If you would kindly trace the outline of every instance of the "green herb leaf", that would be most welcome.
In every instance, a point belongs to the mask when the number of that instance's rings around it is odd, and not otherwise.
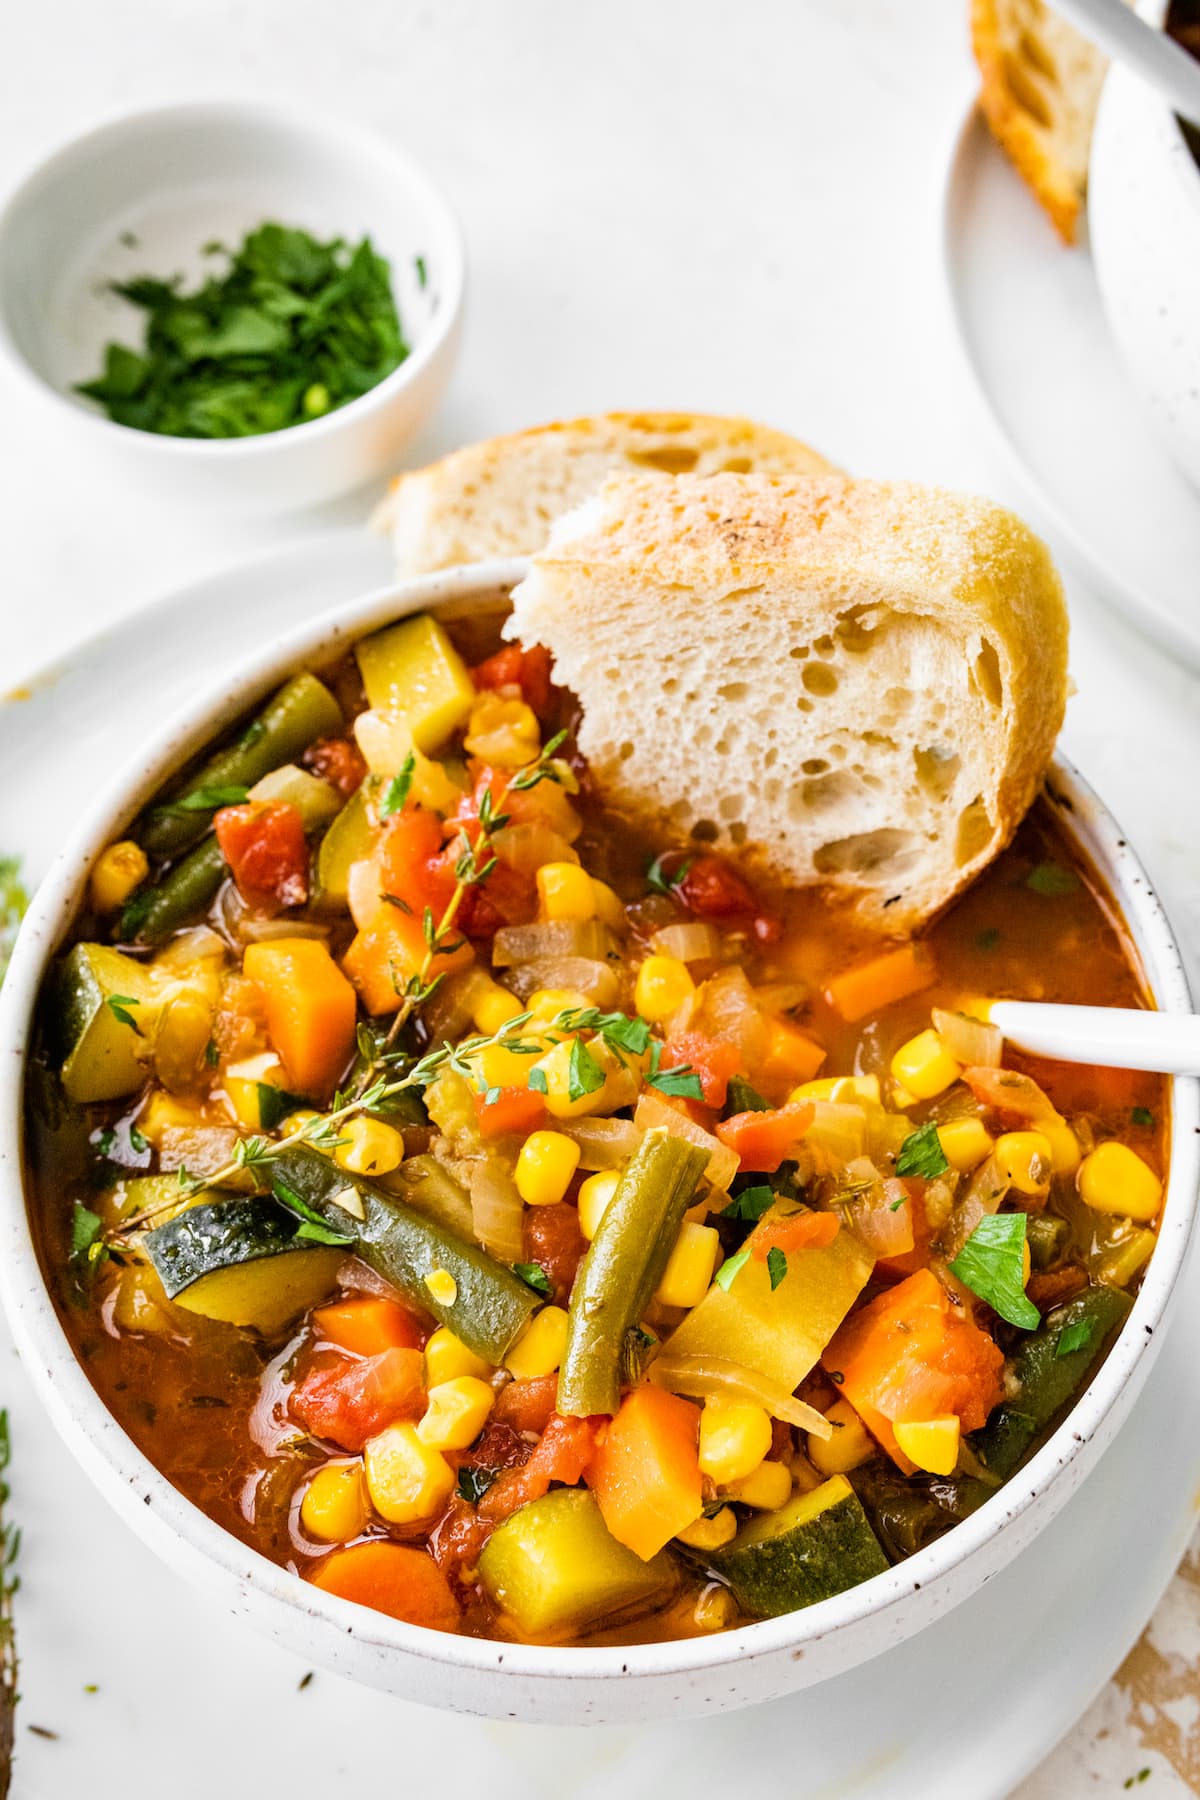
[[[340,1232],[328,1225],[325,1219],[285,1181],[276,1175],[271,1182],[273,1194],[287,1209],[297,1215],[302,1221],[295,1235],[297,1239],[313,1241],[334,1246],[352,1246],[355,1241],[354,1237]]]
[[[213,1069],[220,1065],[220,1054],[218,1046],[215,1040],[210,1038],[205,1049],[205,1065]]]
[[[85,1258],[93,1245],[100,1239],[102,1228],[102,1221],[100,1217],[77,1201],[72,1210],[70,1257],[74,1260]]]
[[[495,1481],[500,1471],[492,1469],[463,1465],[459,1468],[457,1482],[457,1494],[470,1504],[475,1506]]]
[[[717,1271],[714,1280],[724,1291],[729,1292],[736,1277],[749,1259],[751,1250],[745,1246],[726,1260]]]
[[[532,1289],[546,1299],[550,1299],[554,1293],[553,1285],[545,1271],[538,1263],[517,1263],[512,1265],[513,1272]]]
[[[4,980],[17,932],[28,903],[27,894],[19,879],[19,860],[10,856],[0,856],[0,984]]]
[[[128,1138],[131,1149],[136,1155],[142,1155],[150,1153],[152,1147],[150,1142],[135,1124],[130,1124],[128,1131]]]
[[[1072,871],[1053,861],[1048,860],[1036,865],[1027,876],[1025,885],[1038,894],[1048,897],[1062,896],[1076,891],[1080,885],[1079,879]]]
[[[133,1029],[138,1035],[142,1035],[140,1027],[128,1009],[140,1005],[139,1001],[135,998],[123,995],[111,995],[106,997],[106,1003],[114,1016],[119,1022]]]
[[[1000,941],[1001,934],[999,929],[995,927],[986,927],[977,933],[975,940],[975,947],[981,951],[987,952],[993,950]]]
[[[768,1211],[775,1199],[775,1194],[769,1185],[759,1184],[745,1188],[728,1202],[721,1210],[721,1217],[756,1222]]]
[[[257,1103],[260,1127],[266,1131],[274,1131],[287,1116],[307,1105],[305,1100],[269,1083],[257,1082],[256,1087]]]
[[[604,1085],[605,1072],[594,1056],[578,1037],[572,1043],[568,1067],[568,1097],[570,1101],[576,1101],[599,1090]]]
[[[787,1273],[787,1258],[785,1253],[778,1245],[770,1247],[767,1254],[766,1263],[772,1292],[780,1285]]]
[[[1098,1323],[1095,1318],[1086,1316],[1068,1322],[1059,1333],[1055,1347],[1055,1358],[1063,1357],[1088,1347],[1095,1337]]]
[[[409,795],[415,770],[415,753],[410,751],[397,775],[387,782],[378,804],[378,814],[381,821],[386,820],[403,809]]]
[[[658,855],[647,867],[645,874],[647,886],[654,892],[669,896],[680,886],[692,865],[693,858],[687,858],[668,874],[664,868],[665,855]]]
[[[959,1280],[1009,1323],[1027,1330],[1036,1329],[1041,1315],[1025,1295],[1023,1257],[1027,1222],[1024,1212],[990,1214],[981,1220],[950,1267]]]
[[[555,1028],[568,1032],[594,1030],[616,1051],[639,1055],[644,1054],[650,1044],[651,1028],[645,1019],[620,1012],[602,1012],[595,1008],[572,1008],[558,1014],[553,1022]]]
[[[1130,1116],[1132,1123],[1142,1128],[1153,1128],[1155,1121],[1155,1115],[1148,1109],[1141,1106],[1132,1108]]]
[[[249,789],[241,785],[214,785],[199,787],[185,794],[178,799],[155,809],[156,815],[168,815],[212,812],[227,806],[241,805],[247,801]]]
[[[532,1067],[529,1072],[527,1087],[532,1091],[545,1095],[548,1091],[547,1077],[545,1071],[538,1067]]]
[[[683,1064],[665,1070],[657,1069],[647,1077],[647,1085],[668,1096],[681,1097],[699,1101],[703,1100],[703,1088],[699,1077],[689,1065]]]
[[[910,1134],[901,1145],[896,1164],[897,1175],[902,1177],[911,1176],[932,1179],[946,1172],[950,1165],[942,1149],[936,1124],[930,1120]]]

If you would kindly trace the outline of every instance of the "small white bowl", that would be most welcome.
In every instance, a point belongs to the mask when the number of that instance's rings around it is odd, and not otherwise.
[[[1192,483],[1200,489],[1200,173],[1176,116],[1155,91],[1127,68],[1114,63],[1106,79],[1097,116],[1090,155],[1088,216],[1091,250],[1104,309],[1118,350],[1170,454]],[[1141,0],[1137,10],[1155,28],[1163,27],[1168,0]]]
[[[1159,1240],[1131,1315],[1090,1387],[1038,1453],[972,1516],[905,1562],[839,1596],[797,1612],[709,1637],[625,1646],[533,1646],[451,1635],[415,1627],[330,1596],[247,1547],[186,1500],[137,1449],[108,1411],[70,1347],[44,1282],[27,1217],[22,1171],[23,1090],[34,1008],[44,975],[80,904],[91,863],[177,767],[301,664],[330,662],[365,632],[410,613],[429,609],[450,616],[501,605],[524,567],[511,561],[455,569],[364,596],[309,624],[246,664],[186,712],[115,779],[77,827],[35,895],[0,995],[0,1296],[28,1373],[63,1439],[113,1506],[150,1546],[229,1609],[313,1664],[434,1707],[541,1723],[618,1723],[705,1714],[768,1700],[836,1675],[905,1640],[973,1593],[1024,1548],[1070,1498],[1127,1416],[1157,1353],[1193,1228],[1200,1177],[1200,1083],[1180,1078],[1172,1083],[1171,1152]],[[1161,1009],[1190,1012],[1188,988],[1174,936],[1156,897],[1118,827],[1083,781],[1060,759],[1047,783],[1047,803],[1108,884]]]
[[[119,460],[139,492],[243,512],[288,509],[318,502],[381,474],[434,408],[449,378],[458,340],[466,272],[462,240],[454,215],[426,175],[401,151],[338,120],[284,105],[230,102],[181,105],[122,117],[70,142],[27,177],[0,212],[0,356],[41,392],[111,466]],[[72,387],[99,374],[110,338],[137,347],[143,342],[145,314],[111,293],[109,283],[143,274],[184,276],[188,285],[221,263],[202,252],[207,243],[236,247],[247,231],[268,220],[303,227],[318,236],[356,242],[366,234],[390,265],[393,289],[410,355],[372,391],[323,417],[279,432],[229,440],[176,439],[120,426]]]

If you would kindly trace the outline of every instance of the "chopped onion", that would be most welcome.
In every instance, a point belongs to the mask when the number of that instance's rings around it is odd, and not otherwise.
[[[180,969],[188,973],[197,962],[224,959],[227,953],[226,941],[209,926],[200,925],[181,932],[164,946],[153,959],[154,967],[162,969]]]
[[[520,1262],[523,1252],[523,1200],[512,1179],[497,1163],[489,1159],[474,1163],[470,1178],[470,1195],[473,1233],[487,1253],[506,1263]]]
[[[734,1361],[700,1356],[672,1356],[668,1349],[650,1364],[648,1374],[651,1381],[668,1391],[696,1398],[712,1397],[730,1401],[748,1402],[762,1407],[774,1417],[826,1440],[833,1436],[833,1428],[820,1413],[759,1372]]]
[[[702,1148],[710,1154],[705,1177],[712,1186],[723,1192],[727,1192],[740,1166],[740,1159],[736,1153],[665,1100],[644,1091],[638,1099],[633,1123],[641,1132],[659,1129]]]
[[[541,922],[523,926],[504,927],[497,931],[493,940],[492,961],[496,968],[514,967],[534,960],[571,957],[602,961],[617,952],[613,935],[603,923],[594,919],[585,921]]]
[[[912,1250],[915,1242],[911,1202],[903,1185],[899,1180],[887,1179],[853,1201],[844,1209],[847,1222],[869,1250],[878,1258],[902,1255]]]
[[[583,994],[590,1002],[603,1010],[614,1009],[622,992],[619,970],[606,962],[575,956],[546,956],[522,963],[510,970],[505,984],[523,1001],[539,989],[573,990]]]
[[[494,834],[492,842],[495,853],[500,862],[522,874],[531,875],[548,862],[564,862],[578,864],[580,859],[566,838],[546,823],[532,822],[505,828]]]
[[[1029,1077],[1014,1070],[971,1066],[964,1069],[963,1078],[980,1103],[999,1112],[1009,1114],[1032,1123],[1057,1121],[1061,1116],[1044,1091]]]
[[[456,1042],[474,1028],[473,1013],[479,999],[495,985],[487,972],[476,964],[466,969],[450,974],[436,989],[422,1012],[432,1043],[439,1044],[446,1041]]]
[[[267,942],[278,939],[304,938],[326,940],[329,936],[329,927],[312,920],[298,919],[294,917],[256,918],[248,915],[239,927],[238,935],[243,943]]]
[[[658,954],[672,956],[685,963],[714,959],[720,956],[722,948],[721,933],[708,922],[692,921],[669,925],[655,932],[651,940],[651,948]]]
[[[725,1039],[737,1046],[742,1055],[743,1065],[753,1064],[759,1060],[766,1046],[766,1026],[752,989],[740,965],[734,965],[720,971],[702,985],[695,1023],[709,1035]]]
[[[841,1167],[864,1155],[867,1144],[867,1118],[865,1109],[861,1105],[819,1100],[814,1100],[814,1120],[806,1135],[806,1144],[826,1153],[835,1167]]]
[[[643,1133],[632,1120],[590,1117],[556,1122],[556,1129],[576,1143],[580,1151],[579,1168],[589,1171],[606,1170],[621,1167],[631,1158],[641,1141]]]
[[[1004,1039],[998,1027],[961,1013],[934,1008],[932,1012],[933,1026],[946,1049],[963,1067],[999,1068],[1002,1058]]]
[[[368,929],[382,906],[380,877],[378,867],[374,858],[365,858],[351,864],[347,874],[347,890],[348,906],[356,928],[360,930]]]

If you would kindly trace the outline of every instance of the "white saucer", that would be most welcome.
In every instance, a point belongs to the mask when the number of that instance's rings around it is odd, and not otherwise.
[[[1200,496],[1187,484],[1152,429],[1111,343],[1087,248],[1065,249],[992,138],[980,113],[972,107],[959,136],[944,195],[944,258],[952,308],[963,348],[986,407],[1030,484],[1044,531],[1069,546],[1096,590],[1127,614],[1134,624],[1193,665],[1200,666]]]
[[[490,1800],[647,1799],[663,1792],[778,1792],[820,1800],[852,1793],[860,1800],[1000,1800],[1050,1751],[1113,1673],[1152,1613],[1190,1537],[1200,1476],[1200,1310],[1181,1304],[1136,1410],[1099,1467],[1028,1551],[963,1605],[907,1644],[819,1688],[741,1714],[641,1728],[535,1728],[440,1715],[324,1675],[302,1690],[303,1665],[222,1613],[158,1562],[103,1505],[40,1411],[0,1324],[0,1400],[10,1409],[15,1450],[11,1515],[24,1529],[17,1625],[21,1657],[18,1790],[23,1800],[128,1799],[131,1745],[142,1769],[169,1770],[171,1800],[247,1799],[263,1791],[345,1793],[378,1786],[380,1771],[402,1769],[406,1789],[451,1792],[486,1790]],[[62,811],[81,782],[132,752],[192,686],[209,683],[236,644],[243,653],[297,619],[387,579],[387,549],[361,534],[312,539],[196,584],[85,645],[30,685],[29,697],[0,702],[0,849],[21,851],[34,879],[52,856]],[[30,1724],[58,1732],[56,1741],[30,1734]]]

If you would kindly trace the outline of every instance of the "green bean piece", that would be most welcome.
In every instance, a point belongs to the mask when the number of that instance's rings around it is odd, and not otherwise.
[[[279,1152],[266,1167],[277,1198],[287,1205],[290,1193],[353,1243],[355,1253],[395,1289],[453,1331],[473,1352],[498,1366],[542,1301],[519,1277],[475,1245],[470,1244],[381,1186],[340,1168],[314,1147],[300,1143]],[[432,1293],[426,1279],[436,1271],[445,1271],[454,1283],[454,1298],[447,1300]],[[344,1205],[350,1189],[359,1212]]]
[[[221,801],[211,806],[189,803],[192,795],[202,802],[205,790],[222,791],[249,787],[276,768],[296,758],[314,739],[339,733],[343,725],[341,710],[329,690],[313,675],[305,671],[289,680],[229,747],[215,754],[172,796],[147,814],[138,836],[142,847],[152,858],[176,857],[203,838]]]
[[[624,1172],[576,1276],[569,1303],[566,1345],[559,1372],[557,1410],[577,1417],[616,1413],[619,1404],[622,1363],[627,1333],[638,1324],[660,1280],[683,1219],[708,1161],[706,1151],[660,1129],[648,1132]]]
[[[179,861],[161,881],[138,891],[125,906],[120,919],[121,938],[126,942],[158,943],[183,926],[194,923],[206,913],[227,874],[227,865],[214,836],[210,834]]]

